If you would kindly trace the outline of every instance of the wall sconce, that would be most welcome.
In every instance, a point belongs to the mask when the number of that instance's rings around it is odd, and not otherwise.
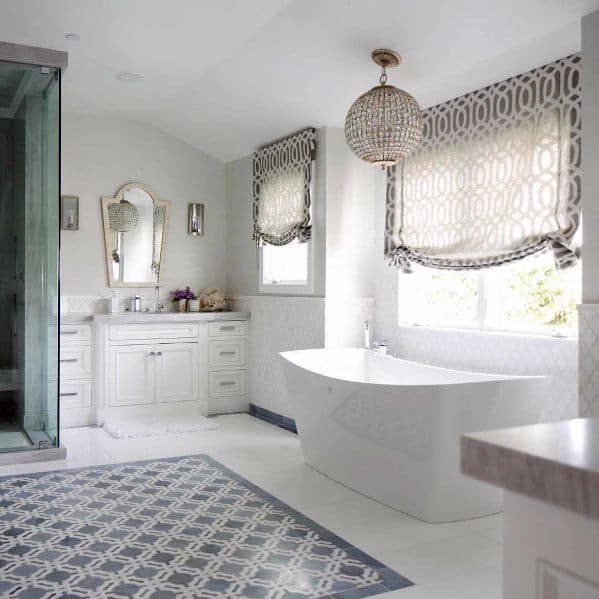
[[[61,196],[60,211],[60,225],[62,230],[79,230],[79,196],[74,196],[67,195]]]
[[[204,204],[198,203],[190,203],[188,210],[188,234],[196,236],[203,236],[205,231],[204,210]]]

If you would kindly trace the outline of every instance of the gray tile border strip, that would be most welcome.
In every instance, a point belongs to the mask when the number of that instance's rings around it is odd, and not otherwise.
[[[296,434],[298,433],[296,423],[294,419],[261,407],[251,403],[249,405],[248,414],[252,416],[288,431]]]

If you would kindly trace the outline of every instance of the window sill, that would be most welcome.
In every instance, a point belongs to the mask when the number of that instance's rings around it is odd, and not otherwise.
[[[314,290],[311,286],[305,285],[264,285],[260,284],[258,291],[259,295],[286,296],[314,296]]]
[[[409,324],[401,323],[397,328],[411,330],[417,330],[436,331],[446,333],[454,333],[505,337],[546,340],[563,341],[574,342],[578,340],[578,335],[556,335],[548,333],[534,332],[481,329],[458,327]]]

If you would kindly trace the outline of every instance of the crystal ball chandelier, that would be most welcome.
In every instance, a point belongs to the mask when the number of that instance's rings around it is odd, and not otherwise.
[[[359,97],[351,106],[345,119],[345,130],[346,140],[350,148],[360,159],[384,168],[393,165],[407,156],[418,146],[422,138],[423,126],[421,111],[417,102],[410,94],[387,83],[386,69],[398,66],[402,59],[396,52],[386,49],[378,49],[372,52],[372,60],[382,68],[379,84]]]

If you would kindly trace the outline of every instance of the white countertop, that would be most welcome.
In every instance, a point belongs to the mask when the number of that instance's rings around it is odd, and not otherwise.
[[[524,495],[559,506],[589,517],[599,519],[599,419],[580,419],[511,428],[465,435],[462,439],[461,469],[462,473]]]
[[[176,312],[154,313],[137,312],[137,313],[127,312],[115,314],[92,315],[93,321],[100,324],[158,322],[185,322],[208,321],[246,320],[250,318],[250,312],[245,312],[222,311],[220,312],[190,312],[182,313]]]
[[[60,314],[60,324],[78,324],[95,322],[100,324],[117,323],[169,322],[219,321],[236,320],[246,320],[250,318],[250,312],[243,312],[224,311],[220,312],[209,312],[187,313],[172,312],[158,313],[148,313],[144,312],[138,313],[125,312],[117,314],[98,314],[72,313]]]

